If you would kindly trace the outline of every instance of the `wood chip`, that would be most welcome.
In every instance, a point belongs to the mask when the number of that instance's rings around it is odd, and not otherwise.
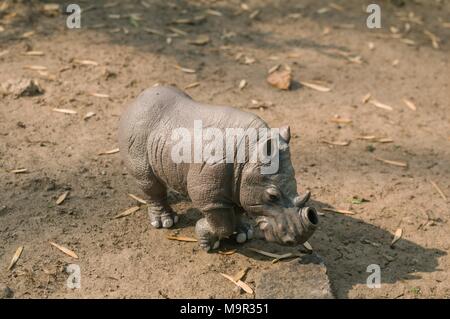
[[[133,194],[128,194],[128,196],[132,198],[142,204],[147,204],[147,202],[143,199]]]
[[[389,111],[392,111],[393,109],[392,107],[386,104],[380,102],[376,100],[371,100],[368,102],[375,106],[382,109]]]
[[[239,84],[239,88],[240,90],[244,89],[247,85],[247,81],[244,79],[242,79]]]
[[[108,98],[111,97],[107,94],[99,93],[92,92],[88,94],[94,97],[104,98]]]
[[[105,151],[98,153],[98,155],[108,155],[118,153],[120,151],[119,148],[116,148],[111,150]]]
[[[351,211],[347,210],[335,209],[327,208],[323,208],[320,210],[331,212],[347,215],[354,215],[355,213]]]
[[[56,199],[56,204],[58,205],[62,204],[68,195],[69,193],[69,191],[67,191],[65,192],[59,196],[57,200]]]
[[[311,89],[313,89],[320,92],[327,92],[331,91],[331,88],[330,88],[316,84],[307,82],[300,81],[300,84]]]
[[[112,218],[115,219],[116,219],[128,216],[134,213],[140,209],[140,206],[134,206],[117,215]]]
[[[25,55],[30,56],[43,56],[44,54],[44,52],[42,51],[28,51],[24,53]]]
[[[192,83],[191,83],[185,86],[184,89],[186,90],[192,88],[198,87],[200,84],[200,82],[194,82]]]
[[[209,43],[210,39],[208,35],[200,35],[195,38],[196,39],[190,40],[188,42],[189,44],[198,45],[207,45],[205,44]]]
[[[187,242],[197,242],[198,240],[194,238],[182,236],[167,236],[167,239],[171,240]]]
[[[322,143],[325,143],[330,145],[341,146],[348,146],[350,143],[350,141],[335,141],[321,140]]]
[[[253,294],[253,291],[249,285],[244,282],[240,280],[236,281],[230,276],[223,273],[220,273],[221,275],[232,282],[239,287],[243,289],[246,293],[251,294]]]
[[[22,168],[18,169],[15,169],[9,172],[16,174],[24,173],[28,172],[28,169],[26,168]]]
[[[35,31],[29,31],[24,33],[20,36],[23,38],[28,38],[34,35],[35,33]]]
[[[371,98],[371,96],[372,98],[371,93],[367,93],[362,99],[362,103],[364,103],[364,104],[368,102]]]
[[[279,89],[284,90],[289,90],[292,80],[292,76],[291,72],[287,70],[282,70],[284,71],[275,71],[268,76],[266,80],[271,85]]]
[[[69,109],[64,109],[56,108],[51,109],[55,112],[63,113],[68,114],[77,114],[77,111]]]
[[[20,257],[23,251],[24,247],[25,246],[22,246],[18,247],[12,258],[8,268],[7,269],[8,271],[12,269],[15,265]]]
[[[436,36],[436,35],[429,31],[428,30],[424,30],[424,34],[429,37],[432,43],[433,48],[438,49],[440,48],[439,42],[441,41],[440,38]]]
[[[36,71],[43,71],[47,70],[47,67],[38,65],[27,65],[22,68]]]
[[[73,258],[77,259],[79,258],[75,252],[67,248],[57,244],[53,242],[49,242],[51,245],[55,247],[61,251],[65,254]]]
[[[446,196],[440,188],[434,181],[430,181],[430,182],[432,185],[444,200],[447,201],[447,197]]]
[[[397,59],[396,59],[392,61],[392,66],[397,66],[398,65],[400,61]]]
[[[85,120],[86,120],[96,115],[96,113],[95,113],[91,111],[91,112],[86,113],[86,115],[82,118]]]
[[[394,237],[390,245],[391,248],[393,248],[393,247],[397,241],[401,239],[403,232],[401,228],[398,228],[395,233],[394,236]]]
[[[383,162],[387,164],[388,164],[401,167],[407,167],[408,165],[408,163],[399,161],[389,160],[377,157],[374,158],[377,160]]]
[[[400,40],[404,43],[408,45],[414,46],[415,44],[416,46],[416,42],[413,40],[406,38],[401,38]]]
[[[411,110],[416,111],[417,109],[416,105],[411,101],[407,99],[403,99],[403,101]]]

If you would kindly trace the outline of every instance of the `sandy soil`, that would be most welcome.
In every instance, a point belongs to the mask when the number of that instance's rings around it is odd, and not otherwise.
[[[143,196],[126,172],[118,154],[97,155],[117,147],[116,135],[118,118],[126,103],[144,89],[158,83],[174,84],[181,88],[195,82],[201,84],[186,91],[195,99],[209,103],[230,105],[256,113],[273,126],[289,124],[295,137],[291,143],[299,190],[311,189],[315,207],[351,210],[353,215],[323,211],[320,228],[309,242],[326,262],[334,293],[340,298],[423,298],[450,297],[449,252],[450,143],[449,66],[450,5],[448,1],[412,1],[401,8],[382,0],[382,29],[370,30],[365,27],[366,14],[360,1],[248,1],[244,4],[238,1],[129,1],[78,1],[87,11],[82,14],[82,29],[72,31],[65,26],[66,15],[41,14],[42,1],[27,6],[18,1],[0,1],[0,83],[23,78],[38,80],[46,93],[31,97],[4,96],[0,102],[0,283],[9,286],[17,298],[148,297],[152,298],[203,297],[252,297],[238,292],[219,273],[233,274],[246,267],[251,267],[244,280],[251,286],[264,270],[280,266],[246,249],[255,246],[279,253],[293,250],[256,241],[240,246],[227,242],[223,250],[238,249],[233,255],[205,254],[193,243],[169,241],[165,236],[174,232],[193,237],[193,227],[200,214],[187,203],[174,201],[175,208],[182,216],[176,230],[156,230],[151,228],[144,208],[126,218],[112,219],[115,215],[137,204],[127,193]],[[291,66],[295,81],[290,91],[277,90],[266,83],[267,71],[277,63]],[[73,263],[80,265],[82,289],[67,289],[65,267]],[[366,286],[368,264],[380,264],[382,288],[372,290]],[[50,246],[49,240],[68,247],[79,255],[78,261]],[[206,20],[193,25],[171,24],[176,19],[191,18],[206,14]],[[361,100],[368,92],[376,100],[393,107],[392,112]],[[331,88],[331,92],[321,92],[299,85],[300,81],[313,82]],[[18,246],[24,246],[24,250],[13,270],[6,270]],[[204,45],[193,45],[186,42],[202,34],[209,34],[210,42]],[[390,248],[393,233],[400,227],[403,231],[403,238]],[[439,49],[434,49],[425,29],[440,38]],[[357,138],[370,135],[393,140],[389,143]],[[406,168],[382,162],[376,158],[408,163]],[[182,29],[187,35],[172,36],[168,26]],[[76,110],[76,114],[54,113],[53,108]],[[56,205],[57,198],[66,191],[71,191],[62,204]],[[47,72],[26,69],[30,65],[46,66]],[[99,65],[79,65],[78,60],[95,60]],[[351,142],[346,146],[330,145],[322,141]],[[196,70],[192,75],[177,69],[176,65]],[[336,123],[335,116],[351,119],[351,123]],[[418,108],[414,112],[402,99],[411,100]],[[43,51],[43,56],[24,55],[28,51]],[[147,32],[145,27],[164,32],[163,36]],[[249,84],[240,91],[239,84],[244,78]],[[91,93],[109,94],[109,98],[95,97]],[[87,112],[96,112],[94,117],[83,119]],[[28,169],[24,174],[11,172],[22,168]],[[405,23],[409,24],[410,30],[405,34]],[[432,182],[442,191],[441,196]]]

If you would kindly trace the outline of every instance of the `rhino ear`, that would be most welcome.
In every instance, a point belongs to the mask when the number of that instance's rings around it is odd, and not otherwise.
[[[284,127],[280,127],[280,135],[285,142],[288,143],[289,143],[291,136],[290,131],[290,127],[288,126],[282,126]]]

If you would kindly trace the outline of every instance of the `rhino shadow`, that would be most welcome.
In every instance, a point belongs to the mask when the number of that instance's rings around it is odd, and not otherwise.
[[[314,254],[318,254],[325,263],[333,291],[337,298],[347,298],[350,290],[356,285],[366,285],[367,279],[371,272],[367,272],[367,266],[374,264],[379,265],[381,270],[381,284],[392,284],[397,282],[420,278],[419,272],[428,272],[443,271],[438,268],[438,259],[447,254],[443,250],[431,248],[426,248],[406,239],[401,239],[391,249],[390,244],[394,235],[391,232],[348,215],[328,212],[324,212],[320,217],[319,227],[309,241],[314,248]],[[277,254],[293,253],[300,256],[300,262],[308,263],[315,262],[316,258],[308,258],[309,252],[303,248],[295,247],[287,247],[257,239],[252,240],[244,244],[238,244],[232,239],[222,240],[221,249],[225,251],[233,249],[238,253],[255,260],[271,263],[274,258],[264,256],[253,251],[248,248],[254,248]],[[198,209],[189,208],[182,216],[176,228],[182,228],[195,226],[195,222],[203,215]],[[329,205],[315,200],[311,200],[307,203],[321,212],[323,208],[334,208]],[[178,196],[177,198],[172,197],[171,204],[177,203],[186,199]],[[277,262],[288,262],[293,259],[286,259]]]

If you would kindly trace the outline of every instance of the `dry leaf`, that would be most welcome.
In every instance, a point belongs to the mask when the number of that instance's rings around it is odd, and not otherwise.
[[[175,69],[176,67],[179,71],[180,70],[185,73],[196,73],[196,70],[188,68],[182,67],[178,65],[175,65]]]
[[[393,109],[392,107],[386,104],[384,104],[376,100],[371,100],[368,102],[379,108],[386,109],[384,110],[392,111]]]
[[[24,53],[26,54],[24,55],[33,56],[43,56],[44,54],[44,52],[40,51],[29,51]]]
[[[247,81],[244,79],[242,80],[241,80],[239,84],[239,88],[240,90],[244,89],[247,85]]]
[[[246,274],[249,269],[247,266],[246,268],[245,268],[241,270],[232,277],[235,282],[236,280],[236,282],[240,280],[242,280],[242,279]]]
[[[236,281],[230,276],[223,273],[220,273],[221,275],[232,282],[239,287],[243,289],[246,293],[251,294],[253,294],[253,291],[249,285],[240,280]]]
[[[56,108],[51,109],[56,112],[68,114],[77,114],[77,111],[69,109],[64,109]]]
[[[24,38],[28,38],[34,35],[35,33],[35,31],[30,31],[23,33],[21,37]]]
[[[292,75],[290,71],[285,70],[283,71],[275,71],[268,76],[267,78],[267,82],[271,85],[279,89],[284,90],[289,90],[291,83],[292,79]]]
[[[376,160],[392,165],[397,166],[403,167],[407,167],[409,165],[405,162],[402,162],[398,161],[388,160],[381,158],[375,157]]]
[[[317,84],[306,82],[301,81],[300,84],[306,87],[313,89],[317,91],[323,92],[327,92],[331,91],[331,89],[327,87],[322,86]]]
[[[111,97],[107,94],[100,93],[90,92],[92,93],[88,93],[92,96],[102,98],[107,98]]]
[[[15,253],[12,258],[9,266],[7,270],[9,271],[10,270],[14,267],[21,255],[23,251],[24,247],[25,246],[21,246],[19,247],[18,247]]]
[[[437,191],[444,200],[447,201],[447,197],[446,196],[440,188],[434,181],[430,181],[430,182],[432,185]]]
[[[250,19],[254,19],[260,14],[260,10],[256,10],[252,12],[249,16]]]
[[[195,82],[191,83],[184,87],[184,89],[187,89],[185,90],[192,88],[198,87],[200,84],[200,82]]]
[[[416,105],[411,101],[406,99],[403,99],[403,101],[411,110],[416,111],[417,109]]]
[[[173,27],[168,27],[168,29],[176,34],[183,36],[189,35],[188,34],[188,33],[180,29]]]
[[[128,216],[134,213],[140,209],[140,206],[134,206],[117,215],[112,218],[115,219],[116,219]]]
[[[368,102],[371,98],[371,93],[367,93],[362,99],[362,103],[364,103],[364,104]]]
[[[80,60],[76,59],[72,61],[76,64],[85,65],[98,66],[99,64],[98,62],[90,60]]]
[[[147,202],[143,199],[133,194],[129,194],[127,195],[140,203],[145,204],[147,204]]]
[[[355,213],[351,211],[347,210],[334,209],[328,208],[322,208],[323,211],[334,212],[334,213],[338,213],[346,215],[354,215]]]
[[[353,121],[351,119],[347,118],[342,118],[339,116],[335,116],[334,118],[330,119],[330,121],[335,123],[342,124],[349,124]]]
[[[50,244],[58,249],[67,255],[73,258],[78,259],[78,257],[76,253],[71,250],[67,248],[57,244],[53,242],[49,242]]]
[[[280,66],[282,65],[278,64],[272,67],[268,70],[268,74],[270,74],[276,71],[280,68]]]
[[[22,173],[28,172],[28,169],[26,168],[23,168],[19,169],[15,169],[9,172],[17,174]]]
[[[350,143],[350,141],[335,141],[321,140],[322,143],[325,143],[330,145],[341,146],[348,146]]]
[[[252,247],[248,248],[250,250],[265,256],[277,259],[278,260],[279,260],[292,257],[295,256],[291,253],[289,253],[281,255],[268,252],[254,248],[250,248]]]
[[[95,116],[96,113],[92,112],[90,112],[86,113],[86,115],[82,118],[85,120],[86,120],[94,116]]]
[[[144,28],[144,31],[149,32],[147,33],[163,36],[165,36],[165,34],[161,31],[154,29],[148,28]]]
[[[167,239],[172,240],[187,242],[197,242],[198,240],[194,238],[181,236],[167,236]]]
[[[372,135],[364,135],[366,136],[361,136],[357,137],[358,139],[367,140],[372,140],[376,139],[376,136]]]
[[[98,153],[98,155],[108,155],[118,153],[120,151],[119,148],[116,148],[111,150]]]
[[[413,46],[416,45],[416,42],[413,40],[405,38],[402,38],[401,41],[406,44],[409,45]]]
[[[65,192],[59,196],[57,200],[56,199],[56,204],[59,205],[63,203],[69,193],[69,191],[67,191]]]
[[[220,12],[216,10],[209,9],[208,8],[205,12],[210,15],[215,16],[222,16],[224,15]]]
[[[403,232],[401,228],[398,228],[395,233],[394,236],[394,237],[390,245],[390,246],[392,249],[394,245],[402,236],[402,234]]]
[[[382,143],[392,143],[394,140],[390,138],[381,138],[377,140],[377,142]]]
[[[219,254],[224,255],[231,255],[235,253],[236,253],[237,250],[235,249],[231,249],[233,250],[225,251],[218,251]]]
[[[27,65],[22,68],[36,71],[43,71],[47,70],[47,67],[38,65]]]
[[[200,35],[195,38],[196,39],[190,40],[188,42],[189,44],[198,45],[203,45],[207,44],[210,40],[210,39],[208,35]]]

